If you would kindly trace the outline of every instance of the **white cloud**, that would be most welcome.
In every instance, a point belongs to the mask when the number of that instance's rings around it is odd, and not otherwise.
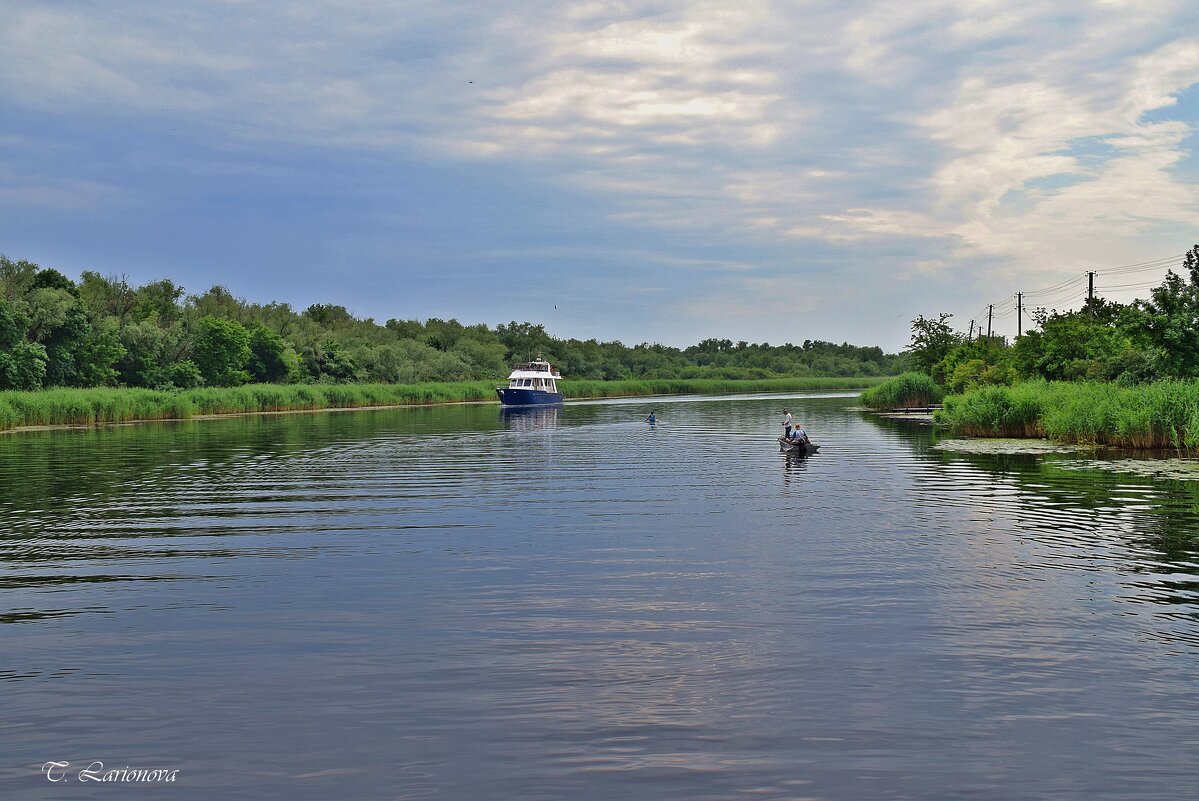
[[[979,77],[964,78],[952,103],[920,119],[932,138],[948,145],[949,157],[929,179],[935,195],[934,209],[945,230],[958,236],[965,255],[1002,256],[1030,270],[1043,268],[1046,253],[1054,253],[1061,271],[1072,271],[1086,264],[1107,263],[1122,247],[1134,259],[1153,232],[1164,226],[1186,227],[1199,217],[1199,189],[1171,171],[1182,157],[1190,126],[1182,121],[1146,122],[1145,114],[1173,103],[1173,94],[1199,82],[1199,46],[1194,42],[1173,42],[1111,68],[1098,86],[1071,85],[1059,75],[1017,84],[994,85]],[[1095,163],[1085,163],[1072,153],[1080,141],[1090,138],[1111,151]],[[1033,188],[1032,181],[1073,176],[1057,189]],[[1024,202],[1015,210],[1004,202],[1016,192]]]
[[[1194,145],[1193,121],[1173,112],[1179,94],[1199,82],[1199,40],[1183,35],[1199,23],[1193,4],[1184,2],[924,0],[846,4],[822,0],[783,5],[760,0],[651,3],[644,0],[558,4],[537,0],[501,8],[400,3],[264,2],[85,5],[10,2],[0,25],[0,101],[22,113],[92,119],[138,115],[151,122],[177,118],[192,131],[272,149],[293,146],[514,165],[539,179],[605,198],[616,208],[607,224],[659,229],[687,244],[698,232],[726,246],[764,252],[759,268],[780,273],[809,269],[791,258],[795,247],[821,247],[850,263],[881,243],[893,243],[887,275],[949,275],[966,265],[999,264],[997,276],[1027,275],[1142,259],[1181,248],[1163,235],[1199,238],[1199,191],[1178,172]],[[68,182],[32,178],[6,188],[7,198],[67,204]]]
[[[85,210],[95,208],[102,198],[118,197],[124,193],[117,187],[91,181],[49,181],[7,175],[0,171],[0,207],[30,208],[37,207],[61,211]]]
[[[668,149],[687,150],[706,147],[768,147],[782,133],[775,107],[780,99],[778,75],[758,62],[777,45],[756,39],[754,27],[765,11],[751,2],[735,13],[717,3],[700,3],[671,14],[650,14],[623,6],[617,7],[625,16],[615,20],[593,7],[586,14],[568,13],[539,21],[534,27],[532,69],[527,81],[491,90],[481,111],[488,114],[488,123],[470,137],[473,142],[491,142],[493,152],[523,153],[528,146],[540,153],[548,142],[561,152],[588,155],[654,154],[669,159]]]

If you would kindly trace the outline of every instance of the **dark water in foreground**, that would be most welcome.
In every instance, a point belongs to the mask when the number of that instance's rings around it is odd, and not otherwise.
[[[848,398],[791,396],[786,402],[823,446],[819,456],[791,462],[775,450],[780,399],[677,399],[656,403],[662,426],[643,425],[649,401],[572,404],[531,416],[504,417],[493,406],[257,418],[0,436],[0,798],[345,799],[1182,799],[1195,797],[1199,775],[1199,483],[1054,467],[1058,457],[970,456],[930,450],[931,432],[853,412]],[[97,759],[108,768],[178,769],[176,782],[152,788],[81,783],[74,774]],[[52,784],[39,770],[48,760],[71,762],[66,781]]]

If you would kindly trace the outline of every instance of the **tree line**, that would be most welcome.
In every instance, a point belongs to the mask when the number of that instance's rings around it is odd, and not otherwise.
[[[1092,296],[1079,310],[1059,311],[1041,308],[1031,314],[1038,328],[1023,332],[1013,344],[998,336],[971,336],[955,330],[949,321],[953,315],[943,313],[934,318],[919,316],[912,322],[912,338],[908,350],[913,368],[930,376],[951,393],[961,393],[978,386],[1011,385],[1028,378],[1061,381],[1107,381],[1129,386],[1171,379],[1199,379],[1199,245],[1194,245],[1184,256],[1181,274],[1168,271],[1161,285],[1151,290],[1151,297],[1124,304]]]
[[[342,305],[314,304],[299,312],[286,303],[253,303],[237,297],[220,285],[194,296],[168,278],[134,287],[124,278],[87,271],[76,282],[57,270],[0,255],[0,389],[119,386],[167,389],[266,383],[414,383],[505,378],[511,364],[541,355],[555,363],[566,377],[577,379],[772,378],[782,376],[879,376],[903,372],[908,356],[884,353],[881,348],[808,340],[798,345],[708,339],[683,349],[656,344],[625,345],[620,342],[555,338],[540,324],[515,321],[493,327],[435,318],[416,320],[356,318]]]

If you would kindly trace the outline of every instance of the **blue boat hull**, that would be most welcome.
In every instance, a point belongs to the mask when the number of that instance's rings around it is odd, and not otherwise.
[[[501,404],[508,406],[524,406],[558,404],[563,403],[563,394],[524,388],[512,388],[500,387],[496,390]]]

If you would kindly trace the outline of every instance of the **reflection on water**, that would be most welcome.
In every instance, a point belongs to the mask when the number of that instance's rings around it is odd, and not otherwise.
[[[500,418],[509,430],[526,431],[538,429],[554,428],[558,426],[561,407],[556,405],[544,406],[501,407],[499,411]]]
[[[0,689],[0,785],[18,798],[112,797],[113,788],[51,785],[37,771],[47,759],[180,769],[174,798],[960,799],[1172,799],[1190,796],[1199,711],[1193,680],[1199,655],[1199,483],[1057,453],[964,453],[940,449],[930,427],[853,412],[852,398],[786,396],[823,448],[809,459],[778,452],[779,397],[653,399],[660,424],[646,426],[644,399],[513,410],[476,406],[298,415],[0,436]]]

